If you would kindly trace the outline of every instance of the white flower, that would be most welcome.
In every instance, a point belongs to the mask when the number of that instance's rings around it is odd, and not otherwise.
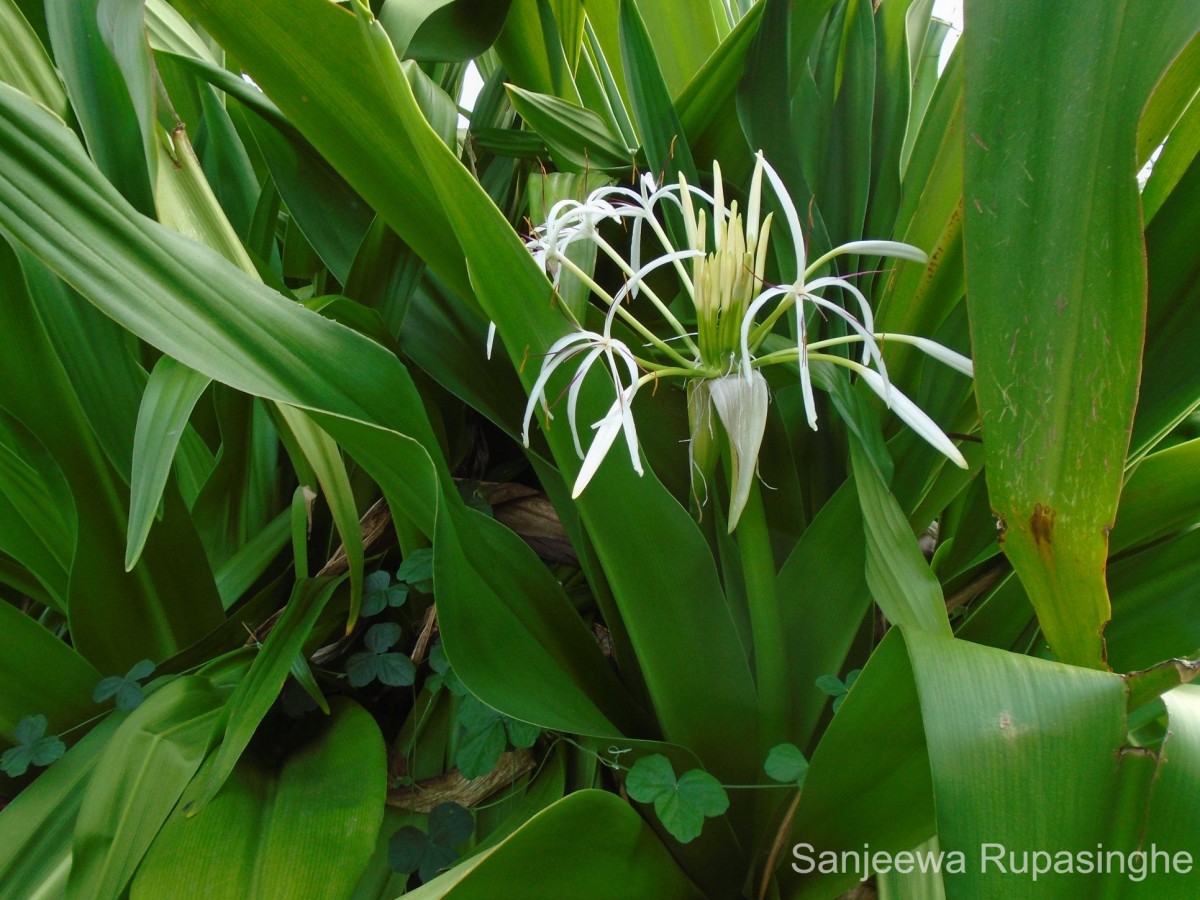
[[[586,486],[614,441],[617,431],[624,430],[629,445],[632,466],[639,475],[643,474],[638,448],[631,404],[638,388],[639,374],[637,361],[628,346],[610,336],[607,328],[604,334],[583,330],[564,336],[550,347],[530,394],[523,419],[522,438],[525,446],[529,447],[529,431],[534,412],[540,403],[548,420],[554,418],[546,392],[551,377],[562,364],[579,356],[583,357],[577,368],[567,391],[567,415],[576,452],[584,464],[573,488],[573,497],[577,497]],[[583,382],[593,365],[600,360],[604,361],[615,388],[616,400],[606,416],[592,426],[598,432],[585,457],[577,425],[577,402]]]
[[[661,379],[677,378],[687,383],[694,485],[716,466],[714,410],[729,443],[730,477],[729,531],[736,527],[752,487],[766,422],[770,391],[760,370],[767,365],[796,363],[807,422],[815,430],[817,417],[809,366],[812,358],[849,368],[921,437],[959,466],[967,466],[961,454],[942,430],[889,380],[880,344],[889,340],[906,343],[970,377],[971,360],[924,337],[877,333],[869,300],[849,278],[819,272],[834,259],[843,255],[882,256],[926,264],[926,255],[916,247],[894,241],[855,241],[843,244],[808,264],[799,214],[776,170],[758,153],[744,215],[735,201],[726,207],[719,164],[713,163],[714,189],[712,196],[680,178],[677,184],[659,186],[651,176],[643,176],[636,189],[619,186],[600,187],[582,201],[565,200],[555,204],[527,242],[528,249],[556,286],[564,269],[588,287],[606,311],[603,332],[579,329],[555,342],[547,352],[526,408],[523,433],[526,444],[534,410],[541,403],[548,419],[553,418],[546,392],[550,378],[564,362],[579,360],[566,394],[568,419],[577,454],[584,461],[572,491],[575,497],[586,487],[620,433],[624,434],[633,469],[642,475],[632,404],[639,387]],[[579,434],[576,406],[584,378],[598,361],[604,362],[616,394],[608,413],[590,426],[596,432],[585,454]],[[786,223],[797,270],[780,286],[766,283],[772,215],[763,216],[763,181],[771,186]],[[589,241],[624,273],[624,285],[611,293],[565,254],[575,241]],[[689,330],[676,316],[677,305],[664,302],[644,280],[651,272],[671,266],[695,313],[695,330]],[[641,296],[647,299],[674,334],[664,337],[642,323],[624,304]],[[809,312],[843,321],[847,335],[810,342],[807,330]],[[792,314],[796,346],[764,354],[759,351],[782,317]],[[670,203],[683,218],[686,246],[675,247],[659,217],[661,204]],[[626,259],[599,231],[605,221],[629,226],[631,249]],[[645,344],[649,351],[640,356],[611,333],[618,316]],[[639,255],[647,228],[662,251],[645,264]],[[855,343],[862,344],[859,361],[824,350]],[[842,303],[824,295],[834,289]]]

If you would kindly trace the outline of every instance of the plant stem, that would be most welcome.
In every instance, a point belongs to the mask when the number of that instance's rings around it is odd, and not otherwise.
[[[755,663],[761,715],[760,730],[760,743],[765,750],[786,739],[789,707],[785,643],[776,587],[776,569],[759,483],[753,481],[736,533],[737,543],[741,554],[755,655]]]
[[[765,865],[758,895],[758,900],[766,900],[773,873],[776,867],[780,853],[783,847],[790,829],[802,795],[801,791],[797,791],[787,809],[778,829]]]

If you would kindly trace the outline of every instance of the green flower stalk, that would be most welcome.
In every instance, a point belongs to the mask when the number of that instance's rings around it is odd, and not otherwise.
[[[545,354],[525,412],[522,434],[527,445],[533,415],[540,405],[548,421],[554,417],[546,391],[552,374],[569,361],[577,365],[566,397],[568,422],[582,466],[572,492],[578,497],[622,433],[633,469],[643,474],[632,407],[637,391],[663,378],[684,381],[688,395],[693,473],[704,472],[717,451],[714,414],[727,436],[731,465],[729,532],[735,530],[750,494],[766,422],[770,391],[760,369],[775,364],[797,363],[807,421],[814,430],[818,425],[809,366],[816,359],[849,368],[921,437],[959,466],[967,465],[954,443],[916,404],[890,384],[880,345],[885,341],[906,342],[970,378],[973,374],[971,360],[931,340],[903,334],[877,333],[868,299],[850,280],[836,276],[812,277],[835,258],[847,254],[882,256],[926,264],[927,256],[917,247],[893,241],[857,241],[841,245],[808,265],[799,215],[778,174],[759,152],[745,210],[725,205],[720,167],[714,162],[714,193],[710,195],[681,176],[677,184],[660,186],[644,175],[638,190],[617,186],[599,188],[584,201],[564,200],[556,204],[526,244],[555,286],[565,270],[585,284],[607,312],[600,332],[582,328],[556,341]],[[770,185],[786,220],[797,271],[785,285],[766,282],[773,214],[762,215],[763,180]],[[587,372],[600,363],[613,383],[615,399],[605,416],[590,426],[596,432],[585,452],[576,416],[579,391]],[[611,294],[565,254],[575,241],[590,241],[624,273],[625,284]],[[672,266],[695,311],[696,329],[690,332],[645,281],[650,272]],[[845,321],[849,335],[809,342],[805,320],[810,309]],[[663,337],[635,317],[624,301],[644,295],[674,334]],[[793,315],[796,346],[764,354],[759,350],[782,316]],[[630,224],[632,248],[627,258],[599,232],[604,221]],[[687,246],[675,247],[660,218],[662,204],[672,204],[683,218]],[[636,350],[611,334],[618,316],[645,344]],[[639,258],[642,236],[648,229],[663,251],[645,263]],[[826,351],[846,344],[862,344],[861,359],[851,359]],[[853,311],[823,295],[834,288],[853,301]]]

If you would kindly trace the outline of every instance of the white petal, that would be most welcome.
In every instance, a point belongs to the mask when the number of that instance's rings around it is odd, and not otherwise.
[[[878,240],[866,240],[849,242],[836,248],[823,258],[830,259],[836,256],[851,254],[873,256],[881,256],[902,259],[922,264],[928,264],[928,257],[920,248],[902,242]]]
[[[767,162],[760,151],[758,157],[762,162],[763,169],[769,180],[783,210],[793,239],[798,273],[804,273],[806,266],[806,255],[804,247],[804,240],[798,213],[782,180],[771,165]]]
[[[497,331],[497,327],[495,321],[490,321],[488,330],[486,346],[486,358],[490,360],[492,356],[495,338]]]
[[[965,469],[970,467],[959,450],[929,416],[904,394],[895,388],[890,388],[893,411],[927,442],[961,468]],[[856,370],[869,387],[882,397],[888,389],[880,375],[872,370],[862,368]]]
[[[974,377],[973,364],[972,360],[930,339],[904,334],[884,333],[879,336],[881,340],[909,344],[914,346],[938,361],[969,377]]]
[[[740,327],[740,339],[742,366],[742,373],[748,380],[751,369],[751,357],[748,343],[750,330],[754,323],[755,317],[760,309],[768,302],[776,297],[789,293],[790,289],[786,288],[772,288],[765,291],[752,301],[743,317]]]
[[[587,486],[622,429],[624,422],[622,402],[620,397],[613,405],[607,415],[593,426],[597,431],[579,472],[572,491],[572,499],[577,498]]]
[[[709,387],[712,402],[729,438],[732,464],[728,532],[732,533],[739,520],[748,498],[756,472],[759,452],[765,431],[769,397],[769,390],[764,377],[755,370],[749,380],[736,375],[710,380]]]
[[[874,325],[873,312],[868,301],[863,293],[854,285],[846,279],[838,277],[827,277],[818,279],[806,284],[805,288],[806,292],[812,292],[825,287],[837,287],[853,295],[858,300],[861,316],[860,320],[867,333],[874,333]],[[874,342],[869,343],[864,342],[864,349],[863,364],[867,362],[871,355],[871,346]],[[878,348],[875,346],[875,356],[879,355]]]
[[[675,263],[684,259],[704,256],[699,250],[681,250],[663,254],[638,269],[634,264],[634,260],[630,259],[630,265],[634,270],[635,274],[627,279],[625,284],[614,297],[615,302],[619,302],[628,294],[636,298],[638,286],[643,278],[649,273],[662,266]]]
[[[887,392],[890,386],[885,365],[873,334],[851,314],[840,306],[823,298],[811,295],[807,295],[805,299],[817,306],[829,310],[845,320],[862,339],[867,352],[875,361],[885,389],[884,398],[890,409],[891,404],[890,396]]]
[[[567,409],[568,419],[575,448],[578,456],[582,460],[584,456],[578,431],[576,410],[579,395],[587,374],[591,367],[604,351],[604,347],[598,346],[591,349],[580,364],[572,381],[568,393]]]

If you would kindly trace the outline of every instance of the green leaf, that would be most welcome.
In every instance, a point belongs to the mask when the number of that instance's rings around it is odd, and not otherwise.
[[[140,682],[152,674],[156,667],[153,661],[147,659],[136,662],[125,676],[111,676],[100,681],[92,694],[94,702],[101,703],[115,696],[116,709],[123,711],[131,711],[141,704],[144,698],[142,686]]]
[[[45,9],[54,57],[89,150],[97,165],[128,200],[143,213],[152,214],[155,209],[148,164],[154,153],[151,117],[141,118],[147,112],[145,104],[150,100],[148,66],[144,83],[138,85],[138,97],[133,99],[121,68],[106,43],[97,22],[102,0],[50,0]],[[130,19],[124,19],[122,37],[129,37]],[[118,2],[105,2],[108,11],[117,12]],[[149,48],[143,43],[143,51],[148,63]]]
[[[297,583],[287,606],[259,651],[247,674],[238,684],[229,700],[223,739],[212,763],[207,769],[189,815],[197,815],[215,797],[250,742],[259,724],[281,691],[293,662],[340,581],[336,579],[312,579]]]
[[[431,548],[418,548],[407,553],[396,573],[396,580],[424,593],[433,593],[434,552]]]
[[[632,154],[618,137],[612,134],[602,119],[591,111],[548,95],[533,93],[509,84],[507,90],[513,106],[525,121],[545,142],[558,168],[563,171],[584,172],[594,169],[602,170],[627,170],[632,162]]]
[[[383,653],[396,643],[400,636],[402,629],[398,624],[388,622],[372,626],[367,632],[364,642],[371,651],[377,654]]]
[[[673,106],[670,93],[638,6],[633,0],[620,0],[620,42],[631,107],[651,171],[666,184],[674,183],[681,172],[691,184],[699,184],[698,173],[688,145],[686,135]]]
[[[464,778],[471,779],[485,775],[495,768],[507,744],[507,735],[502,714],[483,703],[473,696],[467,696],[461,702],[456,719],[460,732],[459,744],[455,757],[455,763]]]
[[[890,622],[922,628],[934,633],[951,634],[940,583],[930,569],[896,499],[884,483],[877,469],[869,463],[858,441],[853,439],[850,443],[853,472],[861,503],[866,534],[866,577],[872,596]]]
[[[847,689],[843,682],[837,676],[825,674],[819,677],[815,682],[818,689],[830,696],[836,697],[846,693]]]
[[[104,750],[85,791],[75,832],[67,896],[85,898],[120,894],[211,747],[225,696],[204,676],[189,676],[176,679],[158,689],[123,721]]]
[[[769,777],[776,781],[784,783],[795,783],[802,789],[807,772],[809,763],[799,748],[792,744],[784,743],[771,748],[764,766],[764,770]]]
[[[498,844],[470,857],[445,875],[405,895],[412,900],[432,900],[452,894],[463,899],[530,896],[654,897],[663,900],[681,900],[703,896],[687,878],[654,832],[630,806],[612,793],[595,790],[577,791],[545,808]]]
[[[364,584],[363,602],[361,612],[362,616],[371,616],[376,615],[389,607],[397,608],[402,606],[407,598],[409,587],[403,584],[391,585],[391,575],[381,570],[366,577]]]
[[[57,638],[46,628],[8,602],[0,602],[0,706],[0,736],[17,743],[16,730],[30,709],[41,709],[54,732],[75,726],[96,713],[90,693],[101,677],[100,673],[72,648]]]
[[[0,5],[0,81],[10,84],[34,98],[65,120],[69,115],[68,103],[61,81],[38,36],[14,0],[1,0]]]
[[[139,559],[160,504],[177,448],[185,433],[188,420],[198,400],[211,380],[167,356],[162,356],[151,372],[138,412],[137,426],[134,439],[129,520],[126,537],[125,571],[132,569]]]
[[[722,815],[728,808],[729,802],[726,792],[717,779],[700,769],[689,770],[677,779],[669,758],[658,754],[640,757],[627,774],[625,786],[630,797],[638,802],[654,804],[655,811],[665,828],[681,843],[688,843],[700,835],[704,818]]]
[[[17,725],[13,735],[17,742],[16,746],[6,750],[0,758],[0,769],[11,777],[16,778],[24,775],[30,765],[41,767],[46,766],[62,757],[66,751],[66,745],[56,736],[46,736],[48,721],[44,715],[25,716]]]
[[[197,786],[189,790],[176,814],[166,823],[139,869],[129,892],[132,900],[154,900],[166,896],[198,900],[233,900],[276,893],[298,900],[324,900],[331,897],[349,897],[375,846],[383,815],[386,786],[386,747],[371,714],[344,699],[333,700],[331,718],[313,717],[306,738],[289,748],[279,765],[269,765],[250,756],[240,761],[223,789],[201,813],[189,818],[185,809]]]
[[[353,492],[340,449],[335,441],[302,411],[284,404],[278,404],[277,408],[316,476],[329,507],[342,542],[350,575],[351,589],[347,633],[352,629],[358,618],[361,602],[364,559],[363,539]]]
[[[965,250],[977,388],[992,504],[1005,524],[1004,547],[1032,601],[1049,644],[1059,660],[1095,667],[1104,666],[1102,630],[1110,612],[1104,577],[1107,531],[1113,524],[1137,393],[1145,317],[1146,273],[1141,241],[1135,155],[1139,116],[1160,75],[1200,26],[1200,8],[1187,0],[1154,4],[1119,2],[1105,16],[1079,20],[1060,4],[1044,0],[1014,9],[976,1],[968,4],[965,40],[966,190]],[[1106,97],[1104,105],[1074,102],[1084,95]],[[1030,40],[1030,35],[1062,34],[1062,41]],[[1138,52],[1131,61],[1121,51],[1136,40]],[[1056,140],[1046,141],[1046,124],[1053,122]]]
[[[541,733],[541,729],[536,726],[504,716],[504,724],[508,737],[508,741],[513,747],[522,749],[532,747],[537,740]]]
[[[18,897],[34,896],[40,891],[54,891],[63,895],[70,866],[73,833],[85,789],[98,759],[124,716],[108,716],[80,739],[61,760],[40,775],[14,798],[0,813],[0,827],[6,838],[0,845],[0,884]]]
[[[499,34],[513,0],[409,0],[405,2],[388,0],[380,12],[380,19],[401,57],[420,60],[453,61],[469,60],[481,54],[489,48]]]
[[[423,882],[431,880],[441,870],[450,866],[460,855],[455,847],[468,839],[475,830],[475,821],[467,809],[454,802],[447,802],[438,805],[429,814],[428,833],[410,825],[394,833],[388,842],[388,864],[396,871],[406,873],[417,872]]]

